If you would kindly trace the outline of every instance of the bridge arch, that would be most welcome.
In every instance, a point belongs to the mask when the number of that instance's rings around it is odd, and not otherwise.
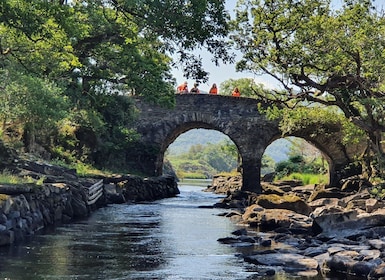
[[[305,140],[317,148],[323,155],[328,162],[329,166],[329,184],[335,186],[340,185],[340,179],[347,177],[346,168],[354,159],[358,155],[362,153],[363,149],[362,145],[345,145],[343,139],[343,135],[341,132],[341,124],[337,123],[332,124],[319,124],[316,126],[301,127],[293,130],[286,136],[292,136],[304,139]],[[359,174],[360,170],[354,170]]]
[[[218,129],[212,126],[205,123],[190,123],[185,126],[183,125],[178,128],[172,133],[170,138],[166,139],[166,141],[160,151],[160,156],[164,157],[168,149],[170,149],[174,142],[179,140],[179,137],[183,138],[184,140],[188,138],[194,137],[197,133],[188,134],[193,130],[198,130],[198,132],[203,130],[206,131],[208,130],[217,132],[214,134],[209,133],[211,139],[206,139],[206,142],[204,138],[200,138],[196,144],[201,144],[205,145],[212,142],[213,139],[215,144],[220,142],[215,141],[219,139],[222,140],[226,139],[230,141],[236,146],[237,146],[231,138]],[[183,150],[187,153],[191,147],[190,145]],[[181,150],[180,144],[177,144],[179,152]],[[236,147],[238,154],[239,152],[238,147]],[[211,138],[211,135],[214,135],[214,138]],[[207,135],[204,132],[203,135]],[[160,162],[162,160],[160,157]]]
[[[302,127],[292,131],[288,135],[283,135],[278,126],[278,121],[268,120],[265,115],[261,114],[258,109],[261,104],[259,100],[248,98],[237,98],[229,96],[197,94],[176,95],[176,105],[172,108],[165,108],[155,104],[148,103],[140,98],[136,98],[136,106],[139,112],[139,117],[136,123],[135,128],[141,136],[141,142],[151,152],[140,160],[145,160],[146,172],[150,176],[162,174],[164,154],[167,148],[180,134],[194,128],[203,128],[216,130],[228,136],[237,147],[242,159],[242,176],[243,182],[242,191],[261,192],[260,179],[263,153],[268,145],[278,138],[293,136],[301,138],[312,144],[320,150],[328,161],[329,165],[330,184],[338,183],[340,176],[340,171],[350,162],[356,151],[342,144],[341,128],[337,123],[335,126],[321,127],[326,133],[314,133],[320,127]]]
[[[163,168],[164,157],[165,153],[168,148],[180,135],[193,129],[205,129],[214,130],[219,132],[229,137],[229,139],[237,146],[238,152],[239,150],[237,144],[231,136],[227,134],[219,128],[214,125],[207,122],[201,121],[194,121],[192,122],[188,122],[182,123],[176,126],[175,129],[170,131],[168,135],[165,136],[165,141],[161,144],[157,161],[156,166],[157,164],[157,172],[159,172],[164,169]]]

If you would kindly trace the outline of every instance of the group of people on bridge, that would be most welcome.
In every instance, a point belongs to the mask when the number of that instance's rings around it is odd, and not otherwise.
[[[188,87],[188,83],[186,80],[184,83],[180,84],[177,88],[177,94],[185,94],[189,93],[196,94],[200,94],[201,92],[198,87],[198,83],[194,83],[193,87],[192,87],[189,92]],[[216,95],[219,93],[217,85],[214,83],[211,87],[208,93],[208,94],[212,95]],[[235,97],[240,97],[240,92],[238,88],[239,87],[235,87],[231,95]]]

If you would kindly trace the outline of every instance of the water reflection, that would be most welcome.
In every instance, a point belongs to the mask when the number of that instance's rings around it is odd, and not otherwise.
[[[161,217],[158,205],[133,205],[127,206],[117,205],[101,209],[87,221],[69,225],[64,225],[49,233],[35,238],[26,244],[0,249],[1,278],[7,277],[11,279],[93,279],[127,279],[130,270],[140,270],[144,271],[153,270],[164,264],[164,257],[162,252],[158,235]]]
[[[218,201],[219,197],[211,193],[202,192],[200,188],[187,185],[181,187],[181,193],[177,198],[166,199],[152,203],[121,205],[113,205],[99,210],[85,221],[58,227],[44,235],[36,236],[25,244],[0,248],[0,279],[36,279],[233,279],[272,279],[258,276],[255,266],[244,263],[242,259],[235,256],[237,252],[236,248],[218,243],[217,238],[229,236],[237,227],[227,219],[217,215],[222,211],[215,209],[197,208],[202,205],[211,205]],[[290,279],[278,275],[274,279]]]

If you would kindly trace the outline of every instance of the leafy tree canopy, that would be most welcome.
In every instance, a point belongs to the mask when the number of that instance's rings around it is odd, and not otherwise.
[[[341,8],[333,9],[329,0],[246,0],[238,2],[232,38],[237,47],[242,51],[243,57],[237,64],[238,70],[247,70],[270,75],[280,82],[283,91],[271,93],[267,98],[273,101],[292,107],[307,105],[315,103],[328,107],[337,107],[349,121],[365,132],[369,144],[365,156],[372,164],[366,166],[369,175],[378,175],[379,170],[384,170],[384,152],[382,147],[385,128],[385,19],[384,14],[376,10],[372,0],[345,0]]]
[[[262,84],[259,84],[255,83],[254,79],[250,78],[242,78],[238,79],[230,79],[223,82],[220,85],[221,94],[226,95],[231,95],[235,87],[239,87],[238,88],[241,93],[241,96],[246,97],[254,97],[264,93],[265,93],[269,92],[264,87]]]
[[[130,156],[125,154],[134,143],[137,135],[128,127],[134,116],[132,104],[125,95],[141,95],[158,103],[172,105],[174,98],[174,80],[171,75],[171,66],[180,66],[187,78],[205,81],[208,73],[203,70],[200,58],[194,55],[195,48],[205,49],[212,53],[214,62],[231,61],[232,57],[229,53],[224,39],[228,33],[228,16],[222,0],[166,0],[162,1],[144,0],[133,1],[129,0],[8,0],[0,3],[0,102],[5,105],[0,109],[1,133],[13,126],[17,126],[18,134],[28,135],[27,139],[23,139],[26,147],[34,142],[48,148],[53,156],[60,155],[68,159],[87,158],[95,163],[106,163],[116,160],[118,154],[123,162]],[[177,57],[177,61],[172,61],[171,57]]]
[[[0,65],[5,68],[11,64],[17,65],[20,71],[49,78],[62,83],[68,88],[72,82],[76,84],[75,88],[84,94],[111,93],[123,90],[128,92],[147,96],[158,101],[170,97],[173,92],[172,78],[170,74],[171,61],[170,54],[177,54],[186,76],[199,80],[206,80],[207,74],[202,68],[200,58],[193,55],[193,51],[198,47],[208,49],[213,55],[213,60],[217,62],[221,59],[230,60],[231,56],[227,52],[227,47],[222,39],[227,35],[227,23],[228,15],[224,8],[224,1],[212,0],[173,0],[161,1],[143,0],[139,1],[117,0],[91,0],[55,1],[38,0],[34,1],[18,0],[10,0],[0,2]]]

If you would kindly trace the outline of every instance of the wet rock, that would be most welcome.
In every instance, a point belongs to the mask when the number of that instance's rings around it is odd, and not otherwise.
[[[319,266],[317,261],[311,258],[305,257],[301,255],[297,254],[283,253],[274,253],[270,254],[265,254],[248,256],[244,258],[246,262],[252,263],[258,265],[262,265],[277,266],[281,267],[286,271],[291,271],[289,272],[298,271],[317,270]]]
[[[272,244],[272,240],[270,239],[262,239],[259,241],[259,245],[263,247],[270,247]]]
[[[238,236],[243,235],[247,235],[247,230],[244,228],[240,229],[237,230],[232,232],[232,234]]]
[[[217,241],[224,244],[231,244],[238,243],[239,241],[239,239],[234,237],[226,237],[224,238],[219,238]]]
[[[306,191],[301,191],[301,187],[291,187],[286,184],[270,187],[262,186],[270,195],[263,194],[252,198],[235,194],[236,200],[247,203],[239,203],[239,212],[244,211],[241,217],[241,223],[247,225],[251,228],[258,228],[258,251],[254,251],[243,256],[246,261],[264,267],[268,266],[277,271],[285,267],[285,271],[299,275],[318,275],[321,268],[324,273],[339,273],[345,277],[353,276],[371,279],[378,279],[385,276],[385,269],[383,263],[385,256],[385,209],[383,201],[371,198],[367,190],[360,188],[359,192],[350,190],[343,192],[339,189],[333,188],[326,188],[320,185],[307,186]],[[297,197],[309,207],[312,211],[304,211],[305,215],[296,213],[298,208],[280,202],[285,200],[284,195]],[[261,251],[261,244],[266,240],[270,248],[283,248],[279,249]],[[231,205],[232,194],[228,194],[226,205]],[[255,202],[248,206],[244,206],[251,202]],[[311,265],[307,265],[308,259]]]
[[[234,217],[236,218],[241,217],[242,213],[235,211],[231,211],[227,213],[223,216],[230,218],[234,218]]]
[[[325,246],[321,246],[317,247],[309,247],[304,250],[303,250],[302,254],[305,256],[309,257],[313,257],[324,254],[328,252],[328,248]]]
[[[368,275],[368,279],[384,279],[385,275],[385,263],[381,263],[376,267],[372,269]]]
[[[363,258],[362,260],[365,261],[367,261],[379,258],[381,257],[381,252],[380,250],[376,250],[362,249],[364,250],[360,250],[359,253]]]

